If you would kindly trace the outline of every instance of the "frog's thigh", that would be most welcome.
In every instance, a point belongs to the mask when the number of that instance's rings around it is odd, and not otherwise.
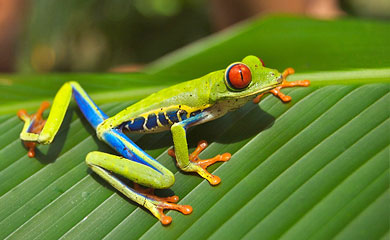
[[[173,185],[174,181],[175,181],[174,176],[169,170],[165,169],[161,171],[141,163],[136,162],[123,157],[96,151],[89,153],[86,158],[86,162],[90,168],[112,184],[115,177],[107,171],[111,171],[117,174],[124,176],[132,181],[145,186],[160,189],[164,188],[168,188]],[[101,172],[103,171],[107,173]]]

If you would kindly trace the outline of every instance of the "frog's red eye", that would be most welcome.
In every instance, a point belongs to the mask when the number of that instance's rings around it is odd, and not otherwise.
[[[225,78],[226,82],[230,88],[235,89],[242,89],[247,87],[250,83],[252,78],[250,68],[244,64],[240,63],[232,63],[227,69],[225,73]]]
[[[259,59],[263,67],[265,66],[265,65],[264,61],[260,58]]]

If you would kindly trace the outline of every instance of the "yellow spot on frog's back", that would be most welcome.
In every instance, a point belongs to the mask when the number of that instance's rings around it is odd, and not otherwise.
[[[56,56],[55,52],[53,48],[47,45],[36,45],[33,49],[30,61],[33,68],[38,72],[45,72],[49,71],[53,68],[55,64]]]

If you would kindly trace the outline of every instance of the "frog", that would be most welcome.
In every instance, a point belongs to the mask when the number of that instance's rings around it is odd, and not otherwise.
[[[193,211],[191,206],[178,204],[179,196],[159,197],[154,193],[154,189],[168,189],[176,182],[173,173],[135,144],[128,136],[127,132],[136,133],[153,133],[171,130],[174,147],[168,150],[168,154],[176,159],[176,164],[183,172],[195,172],[214,186],[220,183],[221,179],[208,171],[207,167],[217,162],[227,162],[231,157],[231,153],[223,153],[209,159],[200,159],[198,155],[208,147],[207,141],[201,140],[193,152],[189,153],[186,133],[188,128],[217,119],[241,107],[252,100],[257,105],[264,94],[270,93],[281,99],[282,102],[289,102],[292,98],[279,91],[283,88],[299,86],[306,87],[310,85],[310,80],[287,81],[287,76],[294,73],[294,69],[288,68],[281,73],[275,69],[267,68],[261,59],[253,55],[249,55],[238,62],[233,62],[224,69],[212,72],[199,78],[179,83],[156,92],[128,107],[111,117],[107,116],[92,100],[78,82],[72,81],[64,83],[55,96],[47,119],[43,119],[42,114],[50,105],[48,101],[43,102],[37,112],[29,115],[24,109],[19,110],[17,114],[24,123],[20,137],[28,151],[28,157],[35,158],[35,147],[39,144],[48,144],[52,143],[63,121],[70,102],[73,98],[82,114],[96,132],[97,138],[107,144],[116,151],[119,155],[95,151],[90,152],[86,155],[85,162],[89,168],[129,199],[150,211],[164,226],[172,223],[172,217],[166,215],[163,210],[176,210],[184,214],[189,214]],[[133,183],[132,188],[117,176],[119,175],[128,179]]]

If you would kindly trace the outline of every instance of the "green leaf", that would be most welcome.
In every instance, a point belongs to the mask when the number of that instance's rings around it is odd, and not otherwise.
[[[216,70],[225,68],[233,61],[238,61],[248,55],[256,55],[264,61],[266,66],[277,68],[281,70],[292,66],[297,72],[332,71],[339,70],[377,68],[388,68],[390,64],[390,59],[388,55],[390,48],[389,22],[378,22],[346,18],[332,21],[315,20],[298,17],[290,17],[272,16],[256,21],[249,21],[227,30],[219,34],[195,43],[162,58],[149,67],[149,72],[165,74],[181,74],[185,76],[196,77]]]
[[[88,74],[4,75],[0,76],[0,188],[0,238],[21,239],[29,238],[48,239],[94,239],[98,238],[117,239],[227,238],[268,239],[274,238],[291,239],[313,238],[318,239],[381,239],[389,236],[389,122],[390,82],[389,40],[388,23],[353,20],[322,21],[291,17],[274,17],[263,20],[253,20],[238,27],[195,44],[155,63],[146,74]],[[158,89],[225,66],[247,54],[255,54],[262,57],[270,67],[283,68],[292,66],[299,70],[291,79],[312,79],[312,87],[284,89],[294,100],[285,105],[273,96],[267,96],[257,105],[250,103],[220,119],[189,129],[188,134],[191,150],[200,139],[206,139],[211,144],[202,154],[203,159],[224,152],[233,153],[230,162],[215,165],[208,168],[223,179],[219,186],[213,187],[197,176],[180,172],[166,152],[172,143],[170,132],[145,135],[129,135],[133,140],[175,174],[176,182],[172,189],[158,192],[163,195],[175,194],[181,197],[180,203],[192,205],[195,212],[186,216],[170,210],[174,222],[165,228],[149,213],[124,197],[88,169],[84,161],[87,152],[96,150],[113,153],[109,147],[99,141],[93,131],[74,104],[70,108],[58,135],[50,146],[40,146],[36,158],[30,159],[18,136],[23,126],[14,113],[21,107],[35,109],[42,100],[51,99],[63,82],[70,80],[79,81],[108,115],[112,115],[141,98]]]

